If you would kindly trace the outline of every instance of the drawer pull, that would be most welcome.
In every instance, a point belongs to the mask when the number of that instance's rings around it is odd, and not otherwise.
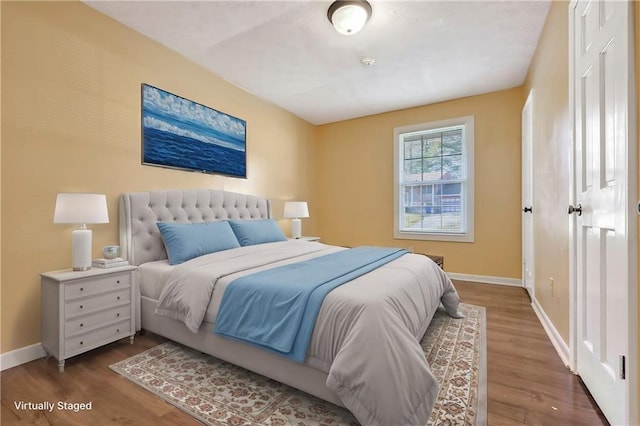
[[[117,284],[120,284],[120,280],[117,280]]]
[[[120,296],[117,296],[117,300],[120,300]]]
[[[120,317],[120,313],[118,313],[117,312],[116,317]]]
[[[120,331],[119,327],[117,330],[116,328],[116,332],[120,332]]]
[[[80,289],[81,292],[85,290],[84,289],[82,286]]]
[[[80,341],[80,345],[83,345],[83,341]]]
[[[83,309],[83,305],[80,305],[79,308],[82,309]]]
[[[80,327],[83,327],[83,323],[80,323]]]

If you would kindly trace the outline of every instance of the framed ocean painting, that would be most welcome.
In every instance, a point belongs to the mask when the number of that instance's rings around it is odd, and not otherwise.
[[[142,164],[147,165],[246,178],[246,121],[232,116],[149,85],[142,83]]]

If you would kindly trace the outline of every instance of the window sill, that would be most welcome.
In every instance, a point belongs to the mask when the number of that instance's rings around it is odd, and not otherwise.
[[[411,232],[401,231],[396,230],[394,233],[394,239],[417,240],[445,241],[452,242],[459,242],[474,243],[474,236],[472,233],[460,234],[434,233]]]

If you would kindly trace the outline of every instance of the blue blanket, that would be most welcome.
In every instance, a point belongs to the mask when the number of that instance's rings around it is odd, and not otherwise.
[[[304,261],[270,269],[245,276],[232,281],[225,290],[217,317],[214,331],[218,334],[258,346],[298,362],[304,361],[316,319],[325,296],[336,287],[375,269],[407,253],[405,249],[373,247],[357,247]]]

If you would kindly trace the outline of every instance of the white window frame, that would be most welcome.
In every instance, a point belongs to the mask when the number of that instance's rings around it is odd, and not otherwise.
[[[457,242],[474,242],[474,115],[394,128],[394,239],[400,239],[448,241]],[[432,232],[412,230],[401,230],[400,223],[402,217],[401,212],[404,202],[403,192],[401,188],[402,183],[404,154],[401,142],[401,135],[411,133],[442,129],[455,126],[464,126],[463,160],[466,176],[464,183],[462,206],[464,211],[463,218],[463,224],[464,232]]]

